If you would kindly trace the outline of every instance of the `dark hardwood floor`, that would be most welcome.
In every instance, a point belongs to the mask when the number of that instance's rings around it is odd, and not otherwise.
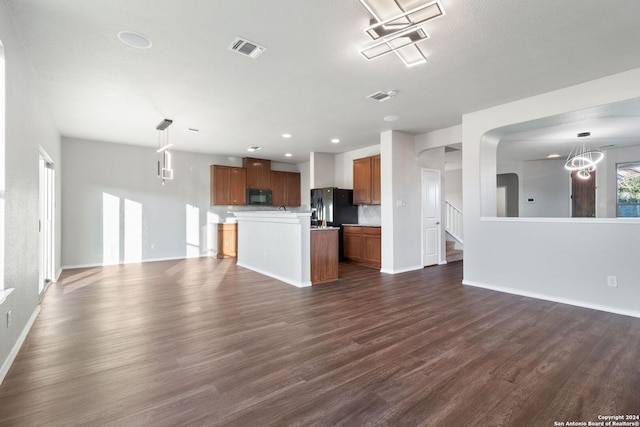
[[[525,298],[461,285],[462,262],[396,275],[386,275],[367,268],[341,263],[340,281],[301,290],[234,265],[234,259],[195,259],[65,271],[60,281],[49,289],[37,321],[0,389],[0,426],[212,426],[326,425],[523,426],[553,426],[555,421],[598,421],[598,415],[640,414],[640,319]]]

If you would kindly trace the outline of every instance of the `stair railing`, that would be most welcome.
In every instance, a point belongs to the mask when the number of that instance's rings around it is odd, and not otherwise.
[[[463,243],[463,214],[459,209],[452,205],[448,202],[446,202],[446,219],[445,230],[453,237],[461,243]]]

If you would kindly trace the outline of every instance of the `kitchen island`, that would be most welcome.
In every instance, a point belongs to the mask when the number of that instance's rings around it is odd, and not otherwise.
[[[254,211],[234,212],[238,220],[238,228],[237,265],[277,279],[298,287],[305,287],[320,283],[336,280],[338,276],[338,228],[331,227],[311,229],[310,224],[310,212]]]

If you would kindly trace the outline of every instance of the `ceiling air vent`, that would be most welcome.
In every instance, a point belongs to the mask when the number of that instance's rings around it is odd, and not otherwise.
[[[378,91],[368,96],[368,98],[381,102],[385,101],[395,96],[397,92],[393,91],[385,92]]]
[[[247,40],[239,37],[238,37],[229,45],[228,49],[236,52],[245,56],[248,56],[255,59],[265,51],[266,47],[261,46],[256,43]]]

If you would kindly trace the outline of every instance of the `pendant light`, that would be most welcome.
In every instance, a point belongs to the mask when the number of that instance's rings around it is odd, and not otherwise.
[[[577,171],[577,176],[582,179],[587,179],[591,176],[590,174],[596,170],[596,164],[604,158],[604,153],[594,146],[582,143],[583,144],[577,144],[571,151],[565,163],[565,169],[572,171]],[[578,139],[590,136],[590,132],[582,132],[577,134]]]
[[[165,184],[165,180],[173,180],[173,170],[171,164],[171,153],[167,150],[173,145],[169,141],[169,132],[167,128],[172,124],[172,120],[168,119],[163,119],[156,127],[158,135],[157,150],[158,157],[157,162],[157,172],[158,176],[161,180],[163,185]]]

